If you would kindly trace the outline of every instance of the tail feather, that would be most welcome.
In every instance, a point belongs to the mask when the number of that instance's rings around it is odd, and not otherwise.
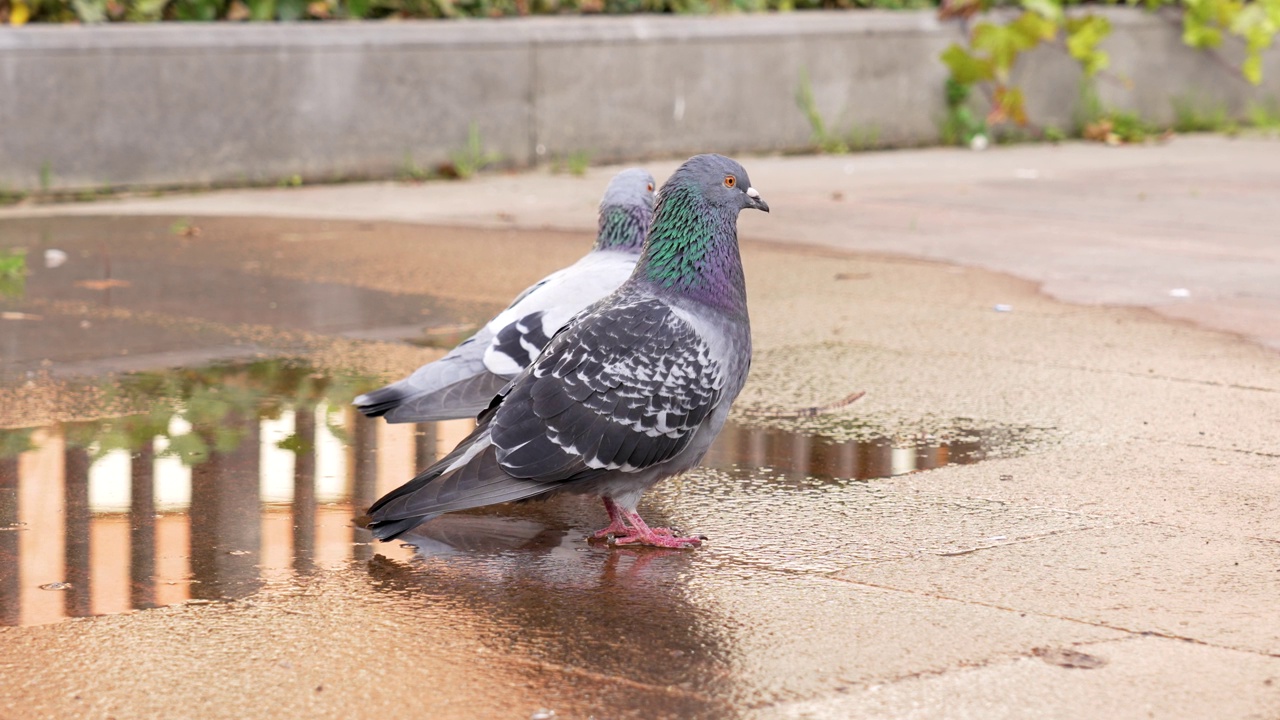
[[[385,542],[392,540],[434,516],[417,516],[394,521],[372,522],[368,528],[376,539]]]
[[[452,452],[410,481],[379,499],[369,508],[370,523],[369,528],[377,539],[384,541],[391,540],[422,522],[444,513],[527,498],[545,493],[559,486],[558,482],[547,483],[512,477],[497,462],[495,449],[490,443],[487,426],[483,424]]]
[[[389,411],[399,406],[405,400],[405,393],[396,383],[361,395],[354,399],[353,403],[359,411],[368,417],[379,417],[384,415]]]
[[[489,406],[492,399],[508,382],[508,378],[487,372],[483,372],[444,387],[424,392],[405,381],[401,381],[359,396],[353,402],[361,412],[370,417],[383,416],[390,423],[419,422],[465,418],[473,418]]]

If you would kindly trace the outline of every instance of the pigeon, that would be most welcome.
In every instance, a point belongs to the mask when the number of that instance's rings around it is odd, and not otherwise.
[[[698,155],[685,162],[660,189],[649,235],[632,275],[614,292],[577,315],[552,340],[537,359],[505,386],[478,418],[476,429],[445,457],[369,507],[367,527],[384,542],[441,513],[565,492],[601,495],[611,524],[594,534],[595,539],[613,538],[614,543],[688,549],[701,543],[700,537],[681,537],[668,528],[650,528],[635,510],[641,494],[657,482],[697,466],[725,422],[731,405],[745,382],[752,354],[744,277],[737,241],[737,216],[743,208],[770,210],[739,163],[720,155]]]
[[[439,360],[423,366],[407,378],[355,398],[353,404],[368,417],[383,416],[390,423],[418,422],[477,417],[504,385],[534,360],[555,332],[580,311],[615,290],[628,278],[638,258],[653,212],[655,180],[648,172],[634,167],[617,174],[608,185],[600,205],[598,236],[591,252],[572,265],[548,276],[521,293],[508,308],[487,323],[483,328]]]

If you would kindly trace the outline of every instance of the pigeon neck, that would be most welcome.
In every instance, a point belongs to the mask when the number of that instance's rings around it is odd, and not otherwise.
[[[651,210],[641,205],[605,205],[600,208],[598,234],[593,250],[617,250],[635,252],[640,251],[651,217]]]
[[[745,312],[746,303],[745,284],[737,242],[736,227],[737,211],[713,207],[694,192],[676,189],[659,197],[649,235],[636,270],[636,276],[661,291],[685,296],[708,305],[735,312]]]

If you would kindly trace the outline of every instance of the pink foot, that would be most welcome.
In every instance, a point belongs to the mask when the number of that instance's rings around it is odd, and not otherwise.
[[[593,533],[591,537],[594,539],[604,539],[610,536],[622,536],[631,532],[630,528],[626,526],[620,519],[612,521],[610,525]]]
[[[688,549],[700,546],[702,541],[702,537],[676,537],[669,528],[654,528],[645,533],[634,532],[628,535],[615,537],[614,544],[619,545],[637,544],[663,548]]]
[[[610,536],[623,536],[631,532],[630,528],[625,524],[620,509],[608,498],[603,498],[605,509],[609,516],[610,522],[609,526],[597,531],[592,534],[592,539],[604,539]]]
[[[604,498],[604,504],[611,521],[609,526],[594,533],[592,538],[601,539],[613,536],[615,545],[626,545],[637,544],[663,548],[684,549],[698,547],[704,538],[700,537],[678,537],[670,528],[649,528],[637,512],[622,510],[609,498]]]

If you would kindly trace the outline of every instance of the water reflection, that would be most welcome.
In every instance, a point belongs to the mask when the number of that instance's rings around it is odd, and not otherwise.
[[[435,519],[406,536],[420,554],[411,563],[377,556],[367,566],[368,576],[379,595],[393,593],[401,600],[387,610],[411,614],[414,622],[440,623],[458,637],[482,638],[486,648],[526,662],[531,676],[516,682],[545,683],[537,667],[542,663],[577,669],[593,687],[596,708],[634,706],[634,691],[662,688],[652,714],[665,717],[734,717],[738,714],[710,688],[730,686],[732,642],[713,605],[702,602],[680,580],[698,559],[680,550],[612,548],[581,542],[581,534],[529,519],[459,515]],[[602,677],[634,678],[632,687],[597,680]]]
[[[402,544],[412,545],[419,558],[442,557],[460,554],[494,554],[512,550],[533,551],[547,550],[560,546],[568,534],[566,528],[552,528],[541,522],[527,518],[461,514],[451,514],[442,516],[420,526],[402,536]]]
[[[304,365],[275,360],[131,375],[120,383],[121,406],[148,408],[146,412],[92,421],[0,431],[0,625],[32,624],[202,600],[243,598],[270,582],[302,577],[317,570],[382,556],[382,563],[431,560],[453,555],[486,556],[515,553],[521,557],[581,561],[580,550],[637,571],[657,556],[586,548],[578,521],[550,521],[531,504],[496,516],[492,511],[446,516],[421,527],[405,543],[377,544],[351,522],[368,504],[453,447],[472,427],[470,420],[401,426],[368,420],[350,410],[347,400],[381,379],[322,373]],[[882,477],[983,458],[986,446],[980,435],[954,442],[923,441],[905,446],[885,439],[843,442],[730,424],[708,456],[707,464],[799,482]],[[57,582],[63,590],[40,589]]]
[[[23,378],[28,373],[45,371],[64,376],[204,363],[208,358],[252,357],[255,350],[238,333],[243,324],[368,339],[394,339],[419,336],[425,323],[432,332],[465,326],[492,314],[473,303],[425,294],[377,290],[342,281],[353,269],[314,262],[338,245],[357,247],[413,231],[380,224],[335,224],[323,221],[217,218],[199,219],[200,235],[190,234],[191,218],[127,217],[50,217],[0,220],[0,308],[7,316],[0,342],[0,378]],[[415,240],[438,235],[430,230],[417,230]]]

